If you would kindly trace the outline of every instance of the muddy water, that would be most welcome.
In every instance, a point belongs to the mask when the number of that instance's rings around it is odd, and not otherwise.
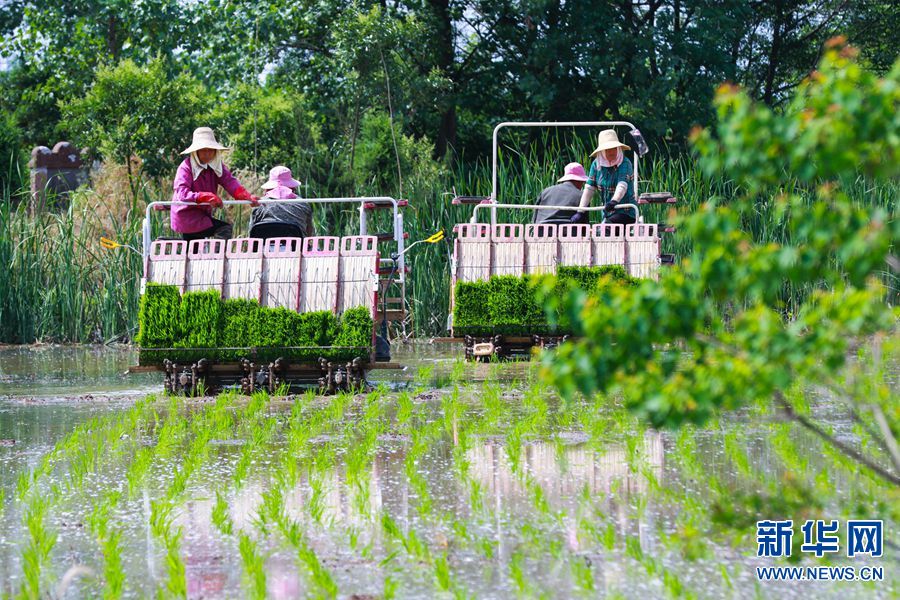
[[[672,549],[672,539],[688,525],[711,530],[713,526],[684,518],[710,494],[699,472],[737,490],[748,483],[726,447],[734,442],[762,481],[783,475],[769,426],[751,426],[742,414],[693,435],[690,457],[677,433],[614,429],[601,435],[564,420],[538,433],[525,431],[519,450],[511,454],[507,424],[524,422],[529,365],[462,365],[447,347],[416,345],[396,349],[395,358],[411,366],[406,371],[374,373],[373,380],[387,383],[386,410],[399,412],[400,392],[410,393],[420,428],[440,422],[452,392],[451,375],[461,382],[459,417],[448,421],[417,456],[411,432],[390,427],[382,430],[361,475],[351,474],[354,424],[361,422],[367,399],[356,397],[338,424],[310,440],[310,454],[331,459],[306,466],[284,495],[284,512],[301,524],[308,543],[335,582],[341,597],[377,597],[396,586],[397,597],[447,597],[435,562],[412,556],[404,544],[384,534],[385,518],[395,523],[409,545],[420,539],[431,558],[445,556],[455,590],[470,597],[501,598],[516,596],[655,598],[689,593],[702,598],[892,597],[893,579],[882,584],[810,582],[783,584],[757,583],[754,567],[778,564],[757,559],[752,537],[711,535],[695,558]],[[22,554],[27,542],[23,503],[15,499],[19,474],[35,468],[56,443],[89,419],[117,416],[159,386],[155,376],[123,376],[135,357],[126,349],[0,349],[0,596],[17,594],[24,584]],[[232,478],[249,434],[217,439],[180,498],[173,525],[183,530],[180,549],[189,597],[221,598],[250,595],[236,540],[220,532],[211,519],[217,491],[225,495],[233,527],[256,538],[265,561],[267,597],[307,597],[321,593],[278,531],[260,524],[260,508],[285,448],[291,400],[272,400],[263,418],[276,432],[253,459],[244,483],[235,486]],[[56,541],[42,579],[42,590],[54,591],[70,569],[84,566],[62,591],[66,598],[90,598],[102,594],[102,556],[85,520],[103,492],[123,485],[128,461],[113,457],[102,458],[80,488],[61,495],[45,520]],[[176,455],[154,463],[142,485],[121,502],[110,517],[120,531],[126,597],[154,596],[167,582],[165,552],[150,526],[151,506],[170,484],[183,457]],[[505,409],[494,423],[484,407],[486,388],[477,382],[498,379]],[[805,471],[814,474],[823,468],[813,440],[799,434],[793,442],[805,455]],[[66,487],[68,471],[63,464],[42,485]],[[464,451],[459,452],[464,427],[475,422],[488,424],[472,428]],[[204,401],[191,401],[182,409],[187,419],[196,414]],[[676,575],[681,587],[666,589],[664,572]],[[325,410],[330,400],[319,398],[310,410]],[[152,434],[134,443],[136,447],[155,444]],[[555,399],[548,402],[550,412],[564,413]],[[154,406],[164,418],[167,408],[162,401]],[[834,419],[833,427],[850,431],[847,424]],[[854,481],[838,479],[835,485],[850,487]]]

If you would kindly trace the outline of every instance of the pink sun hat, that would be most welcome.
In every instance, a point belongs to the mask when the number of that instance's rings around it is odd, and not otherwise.
[[[574,162],[566,165],[563,176],[558,179],[558,184],[567,181],[576,181],[585,182],[588,178],[583,167],[580,163]]]
[[[300,182],[293,179],[290,169],[284,166],[276,166],[270,170],[269,176],[269,180],[262,185],[261,188],[267,190],[279,187],[295,188],[301,186]]]
[[[264,195],[265,198],[274,199],[297,199],[298,197],[291,187],[290,188],[280,185],[273,188],[268,189]]]

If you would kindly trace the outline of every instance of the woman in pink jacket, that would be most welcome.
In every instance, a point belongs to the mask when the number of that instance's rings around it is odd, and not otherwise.
[[[183,239],[188,241],[207,238],[229,239],[232,234],[232,224],[212,217],[213,208],[222,206],[222,201],[217,194],[219,186],[223,187],[233,199],[249,201],[252,206],[258,206],[258,197],[249,193],[231,173],[222,160],[222,151],[228,148],[218,143],[211,128],[199,127],[193,133],[192,144],[180,154],[188,155],[178,168],[174,181],[173,201],[183,203],[173,205],[171,212],[171,228],[182,235]]]

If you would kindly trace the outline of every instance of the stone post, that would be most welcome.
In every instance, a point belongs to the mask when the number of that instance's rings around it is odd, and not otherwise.
[[[88,181],[88,172],[80,153],[74,145],[66,141],[60,141],[51,149],[45,146],[37,146],[33,148],[29,163],[31,187],[31,212],[35,214],[49,209],[58,210],[66,207],[71,192]]]

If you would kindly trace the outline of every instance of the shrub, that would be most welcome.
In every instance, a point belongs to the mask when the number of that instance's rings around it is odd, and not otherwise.
[[[322,144],[318,115],[309,108],[304,95],[268,87],[260,87],[254,83],[240,85],[218,107],[210,118],[216,130],[234,149],[229,158],[231,166],[241,169],[251,169],[264,172],[277,165],[286,165],[293,169],[295,178],[300,178],[302,182],[309,183],[308,177],[322,176],[320,161],[327,148]]]
[[[183,158],[179,153],[191,140],[191,133],[206,112],[208,93],[201,82],[189,74],[169,75],[163,59],[155,59],[143,67],[127,59],[114,66],[106,66],[98,68],[93,84],[84,97],[61,105],[64,119],[61,126],[75,133],[74,141],[80,145],[100,150],[103,156],[121,164],[130,165],[133,154],[141,158],[143,172],[152,177],[168,175]]]
[[[181,302],[180,311],[183,336],[175,346],[185,348],[215,348],[219,346],[219,341],[223,320],[223,304],[219,292],[215,290],[207,290],[185,293]]]
[[[8,190],[13,193],[26,186],[28,182],[23,176],[26,172],[25,163],[21,147],[21,133],[17,127],[12,114],[3,112],[0,116],[0,190]]]
[[[433,159],[434,145],[425,137],[418,138],[403,134],[403,123],[399,117],[395,117],[393,135],[389,113],[379,110],[373,109],[366,112],[362,119],[353,172],[357,180],[357,185],[364,186],[368,185],[377,190],[398,190],[398,160],[404,181],[416,179],[422,181],[433,181],[438,179],[442,172],[442,165]]]

